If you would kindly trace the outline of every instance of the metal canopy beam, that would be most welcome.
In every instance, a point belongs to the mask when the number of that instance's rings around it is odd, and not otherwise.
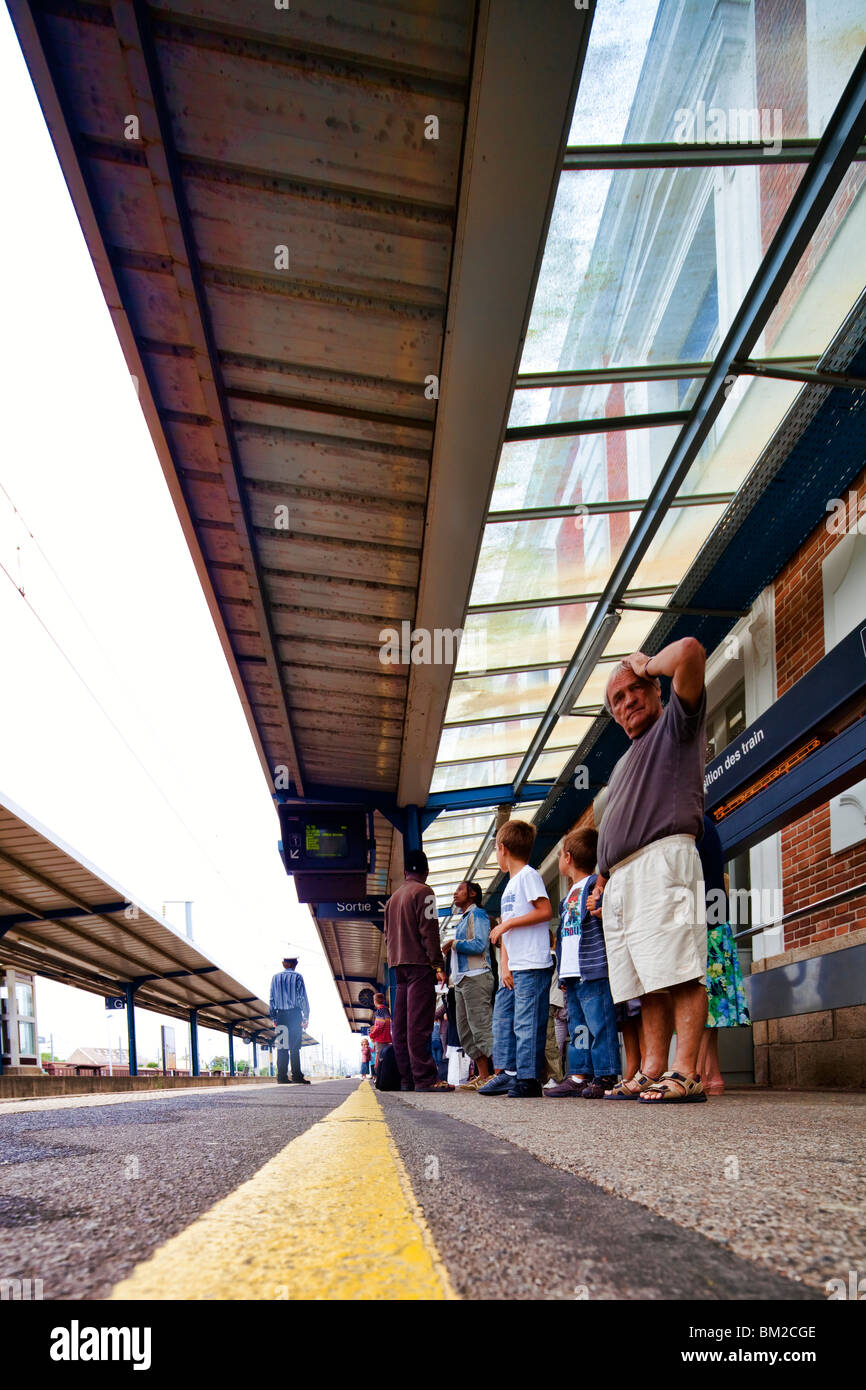
[[[651,381],[704,378],[713,367],[712,362],[701,361],[663,364],[649,364],[580,370],[576,369],[518,375],[515,390],[544,389],[561,389],[566,387]],[[818,359],[814,357],[774,358],[769,365],[785,366],[807,370],[816,367]],[[763,359],[752,359],[754,363]]]
[[[446,810],[461,810],[483,809],[490,806],[510,804],[522,801],[544,800],[553,783],[548,782],[526,782],[519,791],[511,784],[501,784],[489,787],[467,788],[451,791],[430,794],[425,809],[436,814]]]
[[[571,146],[566,150],[563,166],[565,172],[613,169],[703,167],[764,164],[809,163],[820,145],[817,139],[787,137],[773,142],[685,143],[628,144],[615,146]],[[857,160],[866,159],[866,147],[858,147],[851,157]]]
[[[472,615],[481,613],[512,612],[535,609],[560,607],[578,604],[594,604],[604,596],[602,590],[574,595],[546,596],[536,599],[530,599],[496,602],[485,604],[470,605],[467,612]],[[638,597],[672,593],[676,592],[677,585],[655,585],[650,588],[629,590],[629,594]]]
[[[604,624],[626,594],[627,587],[664,520],[669,504],[678,491],[725,402],[728,380],[736,362],[749,360],[750,353],[833,198],[857,150],[866,127],[866,55],[864,51],[835,110],[750,287],[692,407],[689,423],[684,427],[662,469],[647,506],[634,527],[594,613],[516,775],[514,785],[518,791],[528,779],[557,719],[563,698],[597,640]],[[591,673],[587,670],[572,692],[575,699]]]
[[[829,386],[835,388],[866,390],[866,379],[848,374],[816,370],[797,369],[779,365],[747,360],[733,363],[733,370],[742,375],[753,375],[759,377],[798,381],[808,384]]]
[[[631,499],[627,498],[576,504],[557,505],[504,510],[489,513],[485,521],[486,525],[503,523],[552,519],[641,511],[647,504],[647,499]],[[710,505],[727,505],[735,497],[733,493],[699,493],[675,498],[671,504],[672,508],[696,507]]]
[[[591,13],[562,2],[528,6],[524,0],[481,0],[479,7],[438,407],[415,627],[428,631],[455,630],[462,627],[541,258],[557,189],[575,95],[590,29]],[[398,782],[398,804],[423,804],[430,784],[454,667],[430,664],[411,667]]]
[[[690,418],[690,411],[661,412],[571,421],[556,421],[535,425],[511,427],[505,431],[505,443],[613,432],[623,430],[670,427],[685,424]]]

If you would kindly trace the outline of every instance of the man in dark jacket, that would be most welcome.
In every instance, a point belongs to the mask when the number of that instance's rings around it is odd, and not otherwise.
[[[430,1045],[435,1009],[435,969],[444,965],[440,942],[438,916],[435,897],[427,885],[428,861],[423,852],[419,850],[405,854],[405,883],[390,896],[385,909],[385,940],[388,963],[394,969],[397,983],[392,1020],[393,1049],[404,1090],[431,1091],[453,1091],[453,1087],[439,1080]]]
[[[301,1072],[300,1051],[303,1032],[309,1020],[309,1004],[303,978],[296,970],[298,958],[285,958],[282,962],[284,969],[272,978],[270,993],[269,1010],[277,1029],[277,1079],[279,1084],[289,1084],[288,1068],[291,1055],[291,1081],[296,1084],[310,1084]]]

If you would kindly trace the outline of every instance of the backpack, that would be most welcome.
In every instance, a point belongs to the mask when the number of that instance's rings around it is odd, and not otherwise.
[[[379,1050],[377,1060],[375,1085],[377,1090],[386,1091],[399,1091],[401,1087],[401,1077],[396,1061],[393,1046],[389,1044]]]

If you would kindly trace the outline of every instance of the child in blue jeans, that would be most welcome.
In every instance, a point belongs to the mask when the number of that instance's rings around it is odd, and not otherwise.
[[[559,872],[570,880],[571,887],[560,907],[560,922],[556,940],[556,955],[560,986],[566,998],[570,1038],[576,1054],[574,1072],[558,1085],[544,1089],[545,1098],[579,1097],[604,1098],[604,1092],[615,1084],[619,1073],[619,1050],[615,1010],[609,985],[607,960],[601,920],[588,912],[587,901],[596,883],[595,869],[598,835],[593,828],[571,831],[563,841],[559,859]]]
[[[501,985],[494,1000],[493,1033],[495,1075],[475,1092],[482,1096],[504,1095],[513,1098],[537,1098],[541,1096],[552,967],[550,924],[552,909],[541,875],[528,862],[536,833],[536,826],[520,820],[510,820],[500,827],[496,837],[496,854],[500,869],[510,875],[501,898],[502,922],[489,933],[491,947],[501,943],[502,959]]]

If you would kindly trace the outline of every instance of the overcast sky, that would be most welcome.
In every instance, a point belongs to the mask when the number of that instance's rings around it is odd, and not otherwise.
[[[5,7],[0,12],[0,123],[5,209],[0,225],[0,263],[4,268],[1,368],[3,441],[0,463],[0,790],[123,887],[128,896],[159,911],[166,899],[193,899],[194,940],[246,986],[267,999],[270,978],[291,943],[299,953],[312,1004],[310,1030],[354,1059],[359,1056],[307,908],[299,906],[276,850],[279,828],[269,792]],[[80,1045],[106,1045],[105,1011],[100,998],[42,980],[37,987],[38,1026],[62,1057]],[[162,1017],[137,1011],[139,1060],[156,1057]],[[201,1033],[203,1060],[226,1050],[225,1034]],[[187,1029],[176,1022],[178,1053],[187,1047]],[[183,907],[167,912],[183,931]]]

